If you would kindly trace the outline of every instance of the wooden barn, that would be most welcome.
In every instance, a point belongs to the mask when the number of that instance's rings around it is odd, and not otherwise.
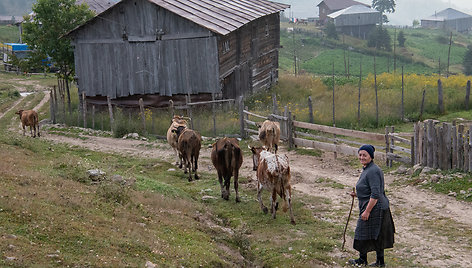
[[[276,83],[278,76],[278,52],[280,45],[280,12],[290,6],[264,0],[190,0],[186,1],[168,0],[122,0],[112,5],[84,24],[78,27],[68,34],[74,47],[76,78],[80,94],[85,93],[89,104],[105,104],[108,96],[117,104],[136,105],[139,98],[143,98],[145,105],[158,107],[167,105],[170,98],[176,103],[184,102],[186,95],[191,95],[192,101],[212,99],[212,93],[221,98],[232,98],[267,88]]]
[[[472,16],[467,14],[451,8],[447,8],[447,9],[440,11],[429,17],[421,20],[421,26],[425,28],[435,28],[449,30],[453,30],[458,32],[467,33],[472,30]]]
[[[372,9],[363,5],[354,5],[336,12],[332,13],[328,15],[328,19],[334,23],[336,27],[337,31],[341,32],[345,34],[364,39],[368,37],[369,32],[374,28],[381,22],[382,15],[379,11]]]
[[[321,25],[324,25],[328,20],[328,15],[330,14],[349,7],[351,6],[358,5],[362,5],[370,8],[370,6],[363,3],[352,0],[323,0],[317,5],[319,9],[319,21]]]

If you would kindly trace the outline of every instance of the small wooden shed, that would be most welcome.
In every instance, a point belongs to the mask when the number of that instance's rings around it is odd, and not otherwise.
[[[146,105],[157,107],[167,105],[169,99],[173,99],[174,103],[185,100],[185,95],[192,95],[192,100],[200,100],[211,99],[213,93],[222,98],[232,98],[269,87],[278,80],[278,52],[280,45],[280,12],[290,6],[264,0],[190,0],[186,1],[170,0],[123,0],[114,4],[68,34],[74,47],[75,65],[79,92],[85,92],[88,103],[104,104],[108,96],[116,103],[134,105],[138,98],[143,98]]]
[[[328,20],[328,15],[330,14],[349,7],[355,5],[363,5],[370,8],[370,6],[366,4],[357,1],[351,0],[323,0],[317,5],[319,9],[319,18],[320,24],[324,25]]]

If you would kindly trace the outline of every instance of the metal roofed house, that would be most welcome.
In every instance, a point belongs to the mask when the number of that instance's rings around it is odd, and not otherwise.
[[[110,97],[114,103],[136,105],[139,98],[143,98],[145,105],[156,106],[165,106],[171,98],[174,104],[185,101],[185,95],[192,95],[192,101],[211,99],[212,92],[223,98],[232,98],[266,88],[276,83],[278,76],[278,52],[280,45],[280,21],[279,12],[290,6],[264,0],[190,0],[186,1],[170,0],[122,0],[75,29],[68,34],[72,39],[79,93],[85,92],[87,103],[102,104],[106,103],[106,97]]]
[[[353,36],[360,38],[365,39],[370,31],[379,23],[381,22],[381,13],[378,11],[370,8],[363,5],[355,5],[349,7],[330,14],[328,15],[328,19],[332,21],[335,25],[337,30],[345,34]]]
[[[352,0],[323,0],[317,5],[319,9],[319,20],[322,25],[326,23],[328,19],[328,15],[334,12],[356,5],[362,5],[370,8],[370,6],[366,4]]]
[[[454,30],[458,32],[466,33],[472,31],[472,16],[468,14],[459,11],[451,8],[447,8],[447,9],[440,11],[429,17],[421,20],[421,26],[425,28],[437,28],[441,29]]]

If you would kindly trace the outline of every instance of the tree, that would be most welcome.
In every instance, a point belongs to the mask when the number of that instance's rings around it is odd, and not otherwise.
[[[400,47],[405,47],[405,43],[406,39],[403,31],[400,31],[398,35],[397,39],[399,43]]]
[[[385,13],[394,13],[396,4],[395,5],[395,0],[372,0],[372,7],[382,13],[382,22],[388,22],[388,19]]]
[[[332,22],[328,22],[326,26],[325,32],[328,38],[330,38],[338,40],[339,38],[337,34],[336,27],[334,23]]]
[[[469,45],[466,53],[463,60],[464,74],[467,75],[472,75],[472,45]]]
[[[70,80],[74,74],[74,57],[72,48],[69,39],[63,36],[95,15],[89,10],[87,4],[76,5],[75,0],[38,0],[33,6],[32,10],[35,16],[25,16],[25,21],[23,25],[23,39],[33,51],[32,53],[50,56],[55,65],[59,69],[58,74],[59,78]]]
[[[369,47],[375,47],[378,49],[383,49],[387,51],[391,51],[391,39],[390,35],[387,30],[387,29],[379,25],[371,30],[371,32],[369,33],[367,45]]]
[[[415,21],[414,19],[412,24],[413,28],[417,28],[420,24],[420,22],[419,21],[415,19]]]

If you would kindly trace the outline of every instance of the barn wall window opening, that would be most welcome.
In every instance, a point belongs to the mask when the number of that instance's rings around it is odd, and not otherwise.
[[[266,22],[265,27],[265,36],[269,36],[269,26],[268,22]]]
[[[224,54],[225,53],[226,53],[230,51],[230,42],[229,40],[225,40],[222,44],[223,48],[222,50]]]

